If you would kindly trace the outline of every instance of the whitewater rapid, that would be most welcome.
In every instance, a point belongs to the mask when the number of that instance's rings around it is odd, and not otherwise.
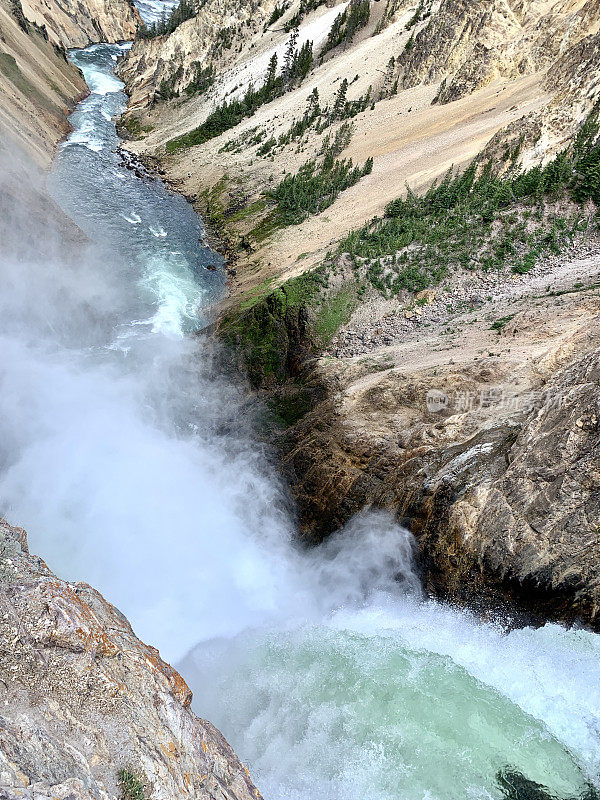
[[[504,769],[516,770],[562,798],[582,796],[586,780],[600,784],[600,636],[555,625],[513,631],[423,597],[415,568],[413,538],[386,514],[361,514],[322,547],[306,552],[294,545],[294,517],[269,456],[254,442],[253,409],[244,390],[214,369],[211,346],[192,334],[210,319],[210,308],[225,290],[221,259],[202,244],[204,228],[189,206],[154,179],[137,177],[120,158],[113,118],[124,109],[125,97],[112,69],[127,45],[97,45],[70,55],[84,73],[91,91],[72,116],[73,131],[60,151],[49,182],[54,198],[91,239],[75,268],[50,255],[43,263],[25,255],[2,265],[3,292],[0,297],[0,507],[7,519],[28,529],[31,547],[61,576],[91,582],[128,616],[138,634],[178,664],[194,691],[196,710],[221,728],[250,769],[266,800],[477,800],[507,797],[497,776]]]

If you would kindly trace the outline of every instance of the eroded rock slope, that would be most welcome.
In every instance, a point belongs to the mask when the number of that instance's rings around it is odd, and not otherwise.
[[[191,693],[181,676],[160,658],[158,651],[138,640],[125,617],[90,586],[82,583],[70,583],[55,576],[41,559],[29,553],[25,531],[0,522],[0,792],[6,800],[94,799],[105,800],[121,795],[118,772],[125,770],[142,786],[145,796],[152,799],[199,798],[210,800],[255,800],[260,797],[243,766],[216,728],[190,711]]]
[[[140,16],[131,0],[22,0],[22,8],[26,18],[45,29],[51,42],[66,48],[75,47],[83,47],[96,42],[113,42],[129,40],[133,38],[140,23]]]
[[[84,96],[87,88],[79,70],[67,62],[65,52],[51,43],[43,30],[26,19],[19,4],[5,0],[0,0],[0,138],[10,140],[26,151],[42,166],[49,166],[56,144],[69,130],[67,114],[72,111],[77,100]]]

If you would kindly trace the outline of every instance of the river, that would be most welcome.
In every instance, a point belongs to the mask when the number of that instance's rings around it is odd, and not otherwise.
[[[412,536],[385,514],[362,514],[324,545],[306,553],[294,545],[294,517],[269,456],[254,440],[252,416],[244,389],[217,372],[210,345],[192,334],[209,320],[211,307],[225,290],[222,260],[203,243],[205,229],[188,204],[149,176],[139,178],[121,159],[113,120],[127,102],[112,69],[127,45],[96,45],[70,55],[84,73],[91,92],[72,115],[73,132],[61,148],[49,181],[53,197],[91,239],[76,270],[64,270],[56,260],[20,263],[21,291],[7,287],[0,302],[2,456],[0,506],[7,519],[28,529],[31,545],[61,576],[91,582],[126,613],[138,634],[176,663],[195,693],[194,708],[221,729],[245,762],[266,800],[470,800],[537,797],[528,781],[544,784],[552,798],[592,797],[587,781],[600,785],[600,636],[556,625],[512,630],[424,597],[415,571]]]

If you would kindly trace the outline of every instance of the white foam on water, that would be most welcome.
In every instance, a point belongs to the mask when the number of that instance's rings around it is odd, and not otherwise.
[[[506,767],[546,786],[559,798],[578,797],[586,778],[600,782],[600,680],[600,636],[585,631],[567,631],[556,624],[507,632],[466,612],[423,598],[414,586],[415,577],[405,556],[396,552],[395,570],[403,577],[403,588],[373,580],[379,557],[380,575],[391,574],[395,556],[385,543],[408,535],[383,516],[362,515],[336,543],[337,569],[327,570],[332,555],[327,544],[312,554],[300,569],[317,568],[309,601],[299,593],[297,610],[306,609],[279,628],[257,629],[199,645],[180,665],[195,694],[195,707],[221,728],[252,767],[267,800],[346,800],[349,796],[369,800],[405,800],[503,797],[495,775]],[[320,620],[310,620],[315,597],[321,597]],[[342,597],[354,577],[354,592]]]
[[[75,270],[49,257],[41,263],[24,257],[0,263],[0,403],[0,510],[29,531],[31,545],[59,574],[93,583],[126,613],[140,637],[159,646],[167,659],[185,659],[181,668],[194,689],[198,712],[220,726],[249,765],[267,800],[500,800],[496,773],[507,765],[549,786],[560,798],[576,796],[586,775],[599,782],[600,636],[554,625],[512,632],[423,597],[414,567],[412,537],[385,514],[361,514],[322,547],[306,551],[294,547],[294,519],[276,473],[254,439],[245,394],[211,371],[209,353],[195,338],[182,335],[205,299],[180,248],[166,253],[161,238],[123,225],[127,242],[143,242],[138,260],[87,253]],[[78,135],[93,138],[95,119],[91,114]],[[36,237],[24,219],[25,244]],[[142,221],[130,211],[121,214],[133,225]],[[139,307],[153,310],[147,320]]]
[[[147,258],[144,276],[140,282],[140,287],[151,295],[155,302],[157,309],[151,320],[153,332],[181,336],[188,325],[197,321],[197,309],[202,304],[204,293],[199,287],[184,258],[177,254],[161,253]],[[154,234],[157,238],[161,238],[162,234]]]
[[[120,92],[124,87],[124,83],[115,77],[99,71],[89,71],[86,75],[86,81],[91,92],[95,94],[104,96],[113,93]]]
[[[149,229],[153,235],[157,238],[163,238],[167,236],[167,232],[161,227],[156,227],[150,226]]]
[[[130,216],[124,213],[121,213],[122,218],[131,224],[136,225],[141,223],[141,218],[138,214],[134,212],[130,212]]]

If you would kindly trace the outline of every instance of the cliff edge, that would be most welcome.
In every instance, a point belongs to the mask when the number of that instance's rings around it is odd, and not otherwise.
[[[103,800],[116,797],[165,799],[246,800],[261,798],[244,767],[216,728],[190,711],[191,692],[179,674],[161,659],[157,650],[140,642],[124,616],[88,584],[67,582],[55,576],[41,559],[29,553],[25,532],[0,521],[0,700],[0,796],[6,800],[50,799]]]

